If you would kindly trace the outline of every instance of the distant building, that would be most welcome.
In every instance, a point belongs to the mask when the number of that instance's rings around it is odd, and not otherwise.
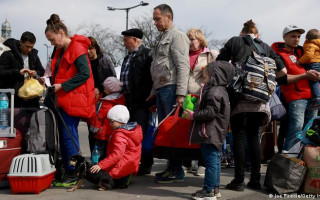
[[[1,37],[5,38],[3,39],[5,40],[11,37],[11,27],[7,19],[6,19],[4,23],[2,25],[1,33]]]

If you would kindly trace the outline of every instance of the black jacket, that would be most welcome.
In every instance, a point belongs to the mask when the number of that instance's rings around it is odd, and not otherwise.
[[[0,88],[14,88],[17,95],[18,91],[23,84],[24,80],[24,76],[20,74],[20,70],[24,68],[22,56],[20,50],[20,44],[19,40],[11,38],[4,41],[4,45],[8,46],[11,50],[3,53],[0,57]],[[35,48],[28,54],[29,64],[30,70],[35,70],[39,76],[43,76],[45,71],[42,65],[38,56],[38,52]],[[34,107],[34,106],[38,107],[38,98],[32,99],[27,101],[20,99],[16,94],[15,99],[15,107]]]
[[[93,73],[94,83],[95,81],[95,87],[99,89],[100,92],[103,92],[103,83],[105,79],[112,76],[112,77],[116,77],[116,73],[114,67],[114,66],[110,59],[107,55],[103,55],[102,53],[98,55],[98,66],[94,66],[93,66],[91,61],[92,68],[95,67],[96,67],[96,70],[92,70],[93,72],[95,71],[95,73]]]
[[[220,50],[220,54],[218,56],[216,60],[220,60],[236,62],[245,62],[248,56],[250,55],[251,51],[251,46],[254,45],[250,35],[245,35],[243,36],[239,36],[233,37],[227,41],[227,42],[224,47]],[[255,38],[254,41],[260,45],[263,49],[265,53],[264,57],[265,56],[269,57],[275,60],[277,67],[278,71],[285,67],[279,55],[278,55],[273,51],[271,47],[259,39]],[[261,54],[255,47],[253,49],[256,53]]]
[[[129,86],[130,94],[126,94],[126,104],[129,110],[140,108],[147,108],[152,105],[150,102],[146,102],[147,97],[149,96],[153,85],[150,69],[152,60],[151,50],[143,45],[141,45],[138,51],[135,55],[130,61],[129,78]],[[127,60],[129,56],[126,56],[123,61],[122,70]]]
[[[230,83],[234,75],[234,68],[232,64],[228,62],[224,61],[214,61],[216,62],[209,63],[207,67],[209,74],[210,78],[210,82],[206,83],[203,89],[201,97],[201,101],[198,109],[194,112],[193,117],[194,121],[192,125],[194,128],[191,134],[191,143],[202,143],[213,144],[217,149],[221,150],[223,142],[226,136],[228,129],[230,114],[230,107],[228,94],[225,87],[229,83]]]

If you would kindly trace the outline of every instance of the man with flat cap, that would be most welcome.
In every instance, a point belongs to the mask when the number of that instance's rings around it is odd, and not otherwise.
[[[142,30],[134,28],[122,32],[123,37],[124,45],[128,51],[128,55],[125,57],[121,68],[120,79],[123,83],[123,90],[126,100],[126,105],[130,113],[130,121],[136,121],[142,128],[144,134],[146,133],[148,126],[149,114],[150,116],[149,109],[153,103],[149,101],[146,101],[151,91],[153,83],[151,76],[150,68],[152,60],[152,56],[150,48],[144,46],[141,40],[143,36]],[[142,151],[141,161],[138,174],[139,175],[151,174],[151,168],[153,163],[153,159],[151,155],[147,155]]]

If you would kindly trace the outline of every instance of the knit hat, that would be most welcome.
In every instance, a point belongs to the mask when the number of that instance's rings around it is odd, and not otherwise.
[[[128,110],[126,106],[121,105],[117,105],[113,107],[108,111],[107,118],[111,120],[112,120],[125,124],[129,121],[130,115]]]
[[[123,83],[115,77],[108,77],[103,83],[104,88],[108,90],[111,93],[120,92],[122,89]]]

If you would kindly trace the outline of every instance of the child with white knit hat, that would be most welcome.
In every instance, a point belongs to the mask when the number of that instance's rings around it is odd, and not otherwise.
[[[114,77],[108,77],[103,83],[104,91],[107,95],[99,101],[96,107],[96,113],[95,117],[89,120],[90,127],[89,130],[89,142],[91,153],[95,145],[100,152],[100,161],[106,157],[106,150],[109,138],[113,130],[110,125],[107,115],[109,111],[113,106],[118,105],[125,105],[125,98],[121,91],[122,91],[122,87],[123,83]]]
[[[95,165],[90,168],[91,173],[98,173],[101,169],[108,173],[111,177],[110,182],[114,184],[113,188],[127,188],[130,181],[132,175],[136,175],[138,171],[141,154],[141,145],[143,136],[141,126],[134,122],[128,123],[130,116],[129,112],[126,106],[122,105],[116,105],[110,109],[107,115],[109,120],[110,124],[114,131],[110,137],[107,149],[107,157],[99,162]]]

